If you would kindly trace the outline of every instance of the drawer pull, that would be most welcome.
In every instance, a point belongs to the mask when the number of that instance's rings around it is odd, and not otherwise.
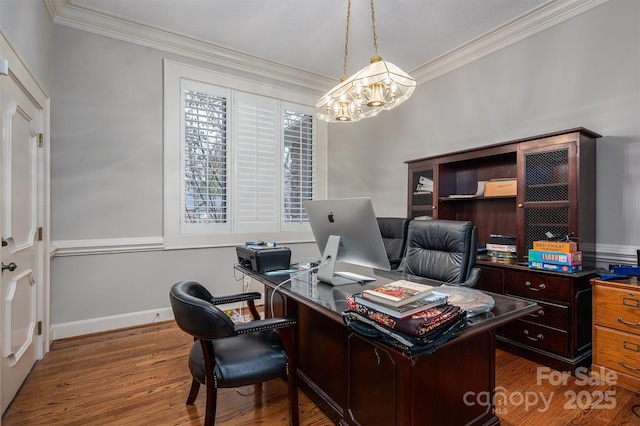
[[[535,341],[539,341],[543,339],[545,337],[541,334],[539,334],[535,337],[533,337],[529,336],[529,331],[527,330],[525,330],[523,331],[526,337],[530,340]]]
[[[532,284],[530,281],[526,281],[525,285],[532,291],[540,291],[544,289],[546,287],[544,283],[541,283],[537,288],[533,287],[532,286],[531,288]]]
[[[639,327],[640,325],[640,323],[634,323],[626,321],[619,317],[618,320],[618,322],[623,324],[635,327]]]
[[[536,318],[540,317],[544,315],[544,310],[542,309],[541,309],[534,314],[534,313],[529,314],[530,317]]]
[[[636,307],[640,307],[640,300],[631,298],[624,297],[623,300],[623,304],[627,306]]]
[[[618,361],[618,364],[623,367],[633,371],[640,371],[640,368],[637,368],[625,365],[623,361]]]
[[[637,352],[640,352],[640,345],[636,343],[627,341],[623,341],[623,348],[629,350]]]

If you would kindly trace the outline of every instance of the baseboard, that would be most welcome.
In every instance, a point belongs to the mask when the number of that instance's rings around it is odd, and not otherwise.
[[[72,337],[123,328],[154,323],[173,319],[173,313],[170,307],[151,310],[89,319],[51,325],[51,341]]]
[[[130,313],[89,319],[57,324],[53,324],[50,328],[50,341],[96,333],[149,324],[158,322],[171,320],[174,318],[172,310],[168,307],[156,309]],[[233,309],[241,311],[243,315],[248,314],[248,310],[242,303],[224,305],[224,309]],[[257,301],[256,306],[262,304]]]

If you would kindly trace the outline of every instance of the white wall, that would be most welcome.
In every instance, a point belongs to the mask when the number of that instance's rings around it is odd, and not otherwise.
[[[603,264],[616,259],[635,262],[635,249],[640,246],[640,111],[640,3],[634,0],[612,0],[585,13],[450,73],[419,86],[412,97],[397,109],[382,113],[376,118],[346,125],[331,125],[329,131],[329,197],[370,195],[380,216],[406,215],[407,168],[403,161],[576,127],[585,127],[603,135],[597,145],[597,224],[598,256]]]

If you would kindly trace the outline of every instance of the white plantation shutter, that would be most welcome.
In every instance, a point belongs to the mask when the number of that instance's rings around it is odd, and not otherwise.
[[[280,135],[279,102],[275,99],[235,91],[235,118],[234,137],[235,169],[235,207],[234,212],[235,232],[278,232],[280,195]]]
[[[287,223],[300,223],[308,221],[303,205],[303,201],[313,199],[315,190],[315,148],[314,111],[298,105],[286,104],[282,108],[283,129],[283,227],[287,227]]]

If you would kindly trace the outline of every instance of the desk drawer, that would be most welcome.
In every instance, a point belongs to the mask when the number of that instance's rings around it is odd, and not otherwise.
[[[633,334],[614,330],[595,325],[594,330],[595,347],[598,349],[594,354],[594,363],[600,365],[619,371],[623,372],[637,378],[640,378],[640,336]]]
[[[568,356],[568,336],[566,332],[559,330],[549,328],[525,321],[519,319],[510,323],[505,326],[505,332],[504,336],[509,339],[543,350],[564,356]]]
[[[536,301],[539,307],[538,310],[522,318],[524,320],[534,323],[562,330],[567,330],[569,327],[569,311],[568,307],[560,305],[552,304],[540,301]]]
[[[640,333],[640,291],[628,290],[597,285],[594,289],[595,310],[594,324],[602,325],[633,333]]]
[[[571,299],[571,280],[549,275],[515,271],[507,271],[505,283],[505,293],[529,298],[563,302],[569,302]]]

